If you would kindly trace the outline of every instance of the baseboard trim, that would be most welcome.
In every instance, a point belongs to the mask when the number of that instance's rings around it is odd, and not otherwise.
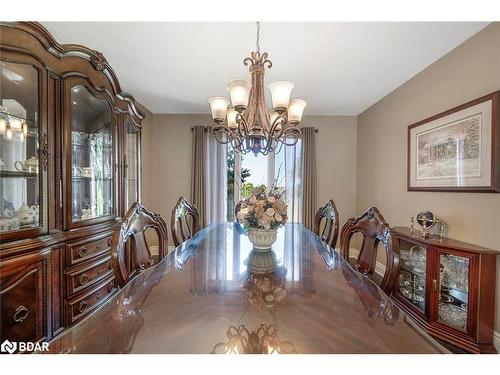
[[[159,246],[157,245],[151,245],[153,246],[149,246],[149,249],[151,253],[151,255],[159,255]]]
[[[376,272],[379,276],[383,277],[385,273],[385,269],[386,269],[385,265],[377,261],[376,263],[375,270],[375,274]]]
[[[380,276],[383,277],[385,273],[385,265],[377,261],[376,264],[375,269],[375,273]],[[356,259],[359,254],[359,250],[354,248],[350,248],[349,253]]]
[[[149,247],[149,249],[152,255],[159,255],[159,246],[157,245],[153,245]],[[168,246],[168,254],[170,254],[175,248],[175,246]]]

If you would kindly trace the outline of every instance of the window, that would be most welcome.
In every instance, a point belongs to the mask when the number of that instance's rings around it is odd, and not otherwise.
[[[234,207],[237,202],[250,196],[253,188],[263,185],[270,187],[276,181],[278,185],[285,188],[286,194],[286,201],[288,205],[288,222],[301,222],[301,201],[302,197],[301,168],[301,140],[294,146],[282,146],[278,153],[271,153],[267,155],[260,154],[256,156],[250,153],[243,155],[234,152],[232,148],[228,146],[227,191],[227,221],[234,221]]]

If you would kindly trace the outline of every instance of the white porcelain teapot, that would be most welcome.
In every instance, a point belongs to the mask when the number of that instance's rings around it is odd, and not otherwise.
[[[19,171],[23,172],[38,173],[38,169],[39,163],[38,159],[36,157],[32,157],[24,161],[17,161],[14,163],[14,167]]]
[[[29,206],[25,203],[23,203],[23,205],[18,209],[14,212],[14,216],[19,219],[21,225],[28,224],[35,222],[37,218],[38,214],[38,208],[35,206]]]

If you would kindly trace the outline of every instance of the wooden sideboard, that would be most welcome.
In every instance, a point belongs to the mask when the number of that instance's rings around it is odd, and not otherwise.
[[[140,200],[140,184],[141,124],[144,116],[134,98],[123,91],[113,70],[101,53],[80,45],[60,45],[41,24],[31,22],[0,22],[0,41],[0,159],[0,268],[1,342],[6,339],[13,341],[48,341],[84,317],[109,298],[117,288],[111,266],[111,239],[113,231],[132,203]]]
[[[444,237],[432,236],[424,239],[420,231],[411,232],[409,228],[397,227],[392,229],[393,238],[400,255],[400,261],[398,279],[393,298],[396,303],[425,330],[433,336],[472,353],[497,353],[493,343],[493,334],[495,310],[496,266],[496,258],[499,252]]]

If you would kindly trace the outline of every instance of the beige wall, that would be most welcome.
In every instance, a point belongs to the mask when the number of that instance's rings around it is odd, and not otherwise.
[[[191,170],[192,156],[191,148],[192,134],[190,130],[191,126],[212,124],[210,115],[186,115],[154,114],[152,131],[143,137],[143,155],[150,154],[150,163],[144,156],[143,173],[144,187],[150,180],[151,187],[148,192],[144,189],[143,194],[144,202],[161,214],[170,222],[171,210],[180,196],[190,197]],[[356,121],[356,117],[340,116],[310,116],[303,119],[303,126],[315,126],[319,131],[316,138],[317,154],[317,165],[319,173],[318,186],[318,204],[322,204],[332,197],[335,201],[342,221],[355,213]]]
[[[356,146],[356,138],[357,118],[353,116],[305,116],[301,126],[315,126],[319,131],[316,135],[316,159],[318,176],[317,185],[317,192],[318,206],[322,205],[330,199],[334,200],[338,210],[341,224],[354,215],[356,208]]]
[[[379,208],[391,226],[402,225],[408,226],[410,217],[422,209],[431,209],[449,224],[449,235],[456,239],[500,250],[500,198],[499,194],[418,192],[406,192],[406,179],[407,126],[418,121],[492,92],[500,89],[500,23],[493,23],[364,112],[358,117],[357,152],[357,210],[359,214],[366,207],[374,205]],[[500,331],[500,301],[499,271],[497,271],[496,332]],[[500,258],[497,264],[499,270]]]
[[[195,125],[205,125],[209,117],[202,115],[184,115],[154,114],[153,137],[150,148],[153,155],[152,166],[153,179],[152,200],[154,209],[162,215],[170,226],[171,211],[180,196],[184,196],[189,199],[190,195],[192,155],[192,136],[191,127]],[[169,228],[169,244],[173,245],[171,233]]]

